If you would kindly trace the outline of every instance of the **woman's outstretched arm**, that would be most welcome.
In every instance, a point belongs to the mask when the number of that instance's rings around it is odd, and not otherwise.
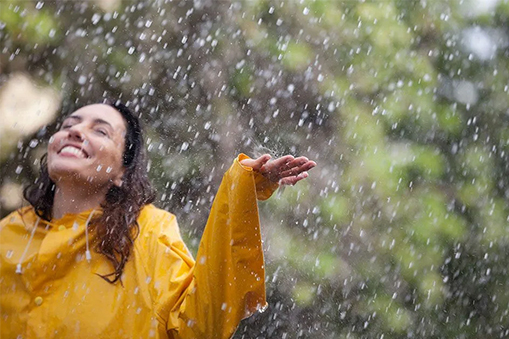
[[[168,328],[171,338],[231,338],[240,321],[266,306],[265,293],[265,273],[257,203],[257,199],[267,199],[280,184],[294,184],[308,176],[306,171],[317,165],[304,157],[296,158],[286,156],[269,162],[271,156],[265,155],[257,159],[251,159],[241,154],[226,173],[215,198],[199,248],[193,273],[194,278],[179,309],[179,324]]]

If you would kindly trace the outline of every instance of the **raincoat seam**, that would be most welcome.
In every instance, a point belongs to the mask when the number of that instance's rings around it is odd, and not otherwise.
[[[164,217],[162,218],[158,216],[157,221],[150,223],[146,223],[144,227],[142,233],[141,230],[138,239],[140,241],[135,241],[135,246],[140,256],[141,264],[145,276],[155,276],[155,271],[152,275],[148,266],[149,261],[150,257],[148,249],[150,246],[143,246],[141,242],[144,237],[142,235],[150,234],[151,235],[147,238],[157,242],[159,241],[159,235],[154,233],[154,225],[160,225],[165,222],[166,222]],[[168,313],[168,318],[166,318],[162,315],[161,310],[164,306],[164,303],[158,302],[153,290],[150,286],[146,289],[150,297],[150,303],[153,307],[153,312],[157,320],[160,324],[166,328],[169,321],[169,317],[171,312],[171,308]],[[171,241],[173,239],[168,239],[170,240],[168,248],[174,252],[173,247],[174,246]],[[174,222],[175,216],[172,214],[170,220]],[[157,253],[157,248],[155,250]]]
[[[134,244],[135,242],[135,247],[142,263],[142,268],[145,275],[146,277],[151,276],[148,269],[147,264],[150,261],[146,260],[149,258],[145,254],[146,251],[143,250],[143,246],[141,244],[141,231],[136,242],[135,240]],[[147,291],[150,297],[150,305],[152,306],[156,306],[156,304],[152,289],[147,287]],[[146,229],[148,225],[145,225],[144,232],[148,232],[147,231]],[[153,310],[156,311],[153,313],[158,313],[157,310]]]

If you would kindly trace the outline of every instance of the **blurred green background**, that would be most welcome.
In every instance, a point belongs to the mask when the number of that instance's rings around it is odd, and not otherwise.
[[[150,175],[159,193],[157,205],[177,214],[185,240],[195,252],[214,195],[222,175],[238,152],[305,155],[319,163],[307,181],[286,189],[260,205],[267,267],[268,310],[242,322],[234,338],[509,338],[508,220],[509,172],[509,0],[367,0],[125,1],[0,1],[0,194],[2,216],[23,205],[21,186],[35,179],[39,160],[60,117],[85,104],[101,101],[103,97],[119,97],[139,114],[146,125]]]

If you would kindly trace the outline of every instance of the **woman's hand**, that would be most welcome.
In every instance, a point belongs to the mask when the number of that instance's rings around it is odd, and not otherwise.
[[[239,162],[244,166],[250,167],[255,171],[261,174],[271,181],[283,185],[294,185],[299,181],[308,177],[307,171],[316,166],[316,162],[308,160],[306,157],[299,157],[295,158],[291,155],[287,155],[271,161],[270,162],[271,156],[266,154],[256,159],[244,159]]]

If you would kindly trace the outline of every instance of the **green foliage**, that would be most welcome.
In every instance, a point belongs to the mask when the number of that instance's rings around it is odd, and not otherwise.
[[[1,4],[0,18],[0,22],[5,25],[4,29],[8,32],[10,38],[17,42],[21,45],[25,44],[29,45],[40,44],[52,44],[59,40],[60,36],[60,31],[56,19],[46,10],[36,10],[30,3],[27,7],[25,1],[6,1]]]
[[[305,44],[301,43],[297,43],[289,42],[285,47],[282,56],[283,64],[291,71],[303,71],[305,68],[311,61],[313,55],[311,51]]]

